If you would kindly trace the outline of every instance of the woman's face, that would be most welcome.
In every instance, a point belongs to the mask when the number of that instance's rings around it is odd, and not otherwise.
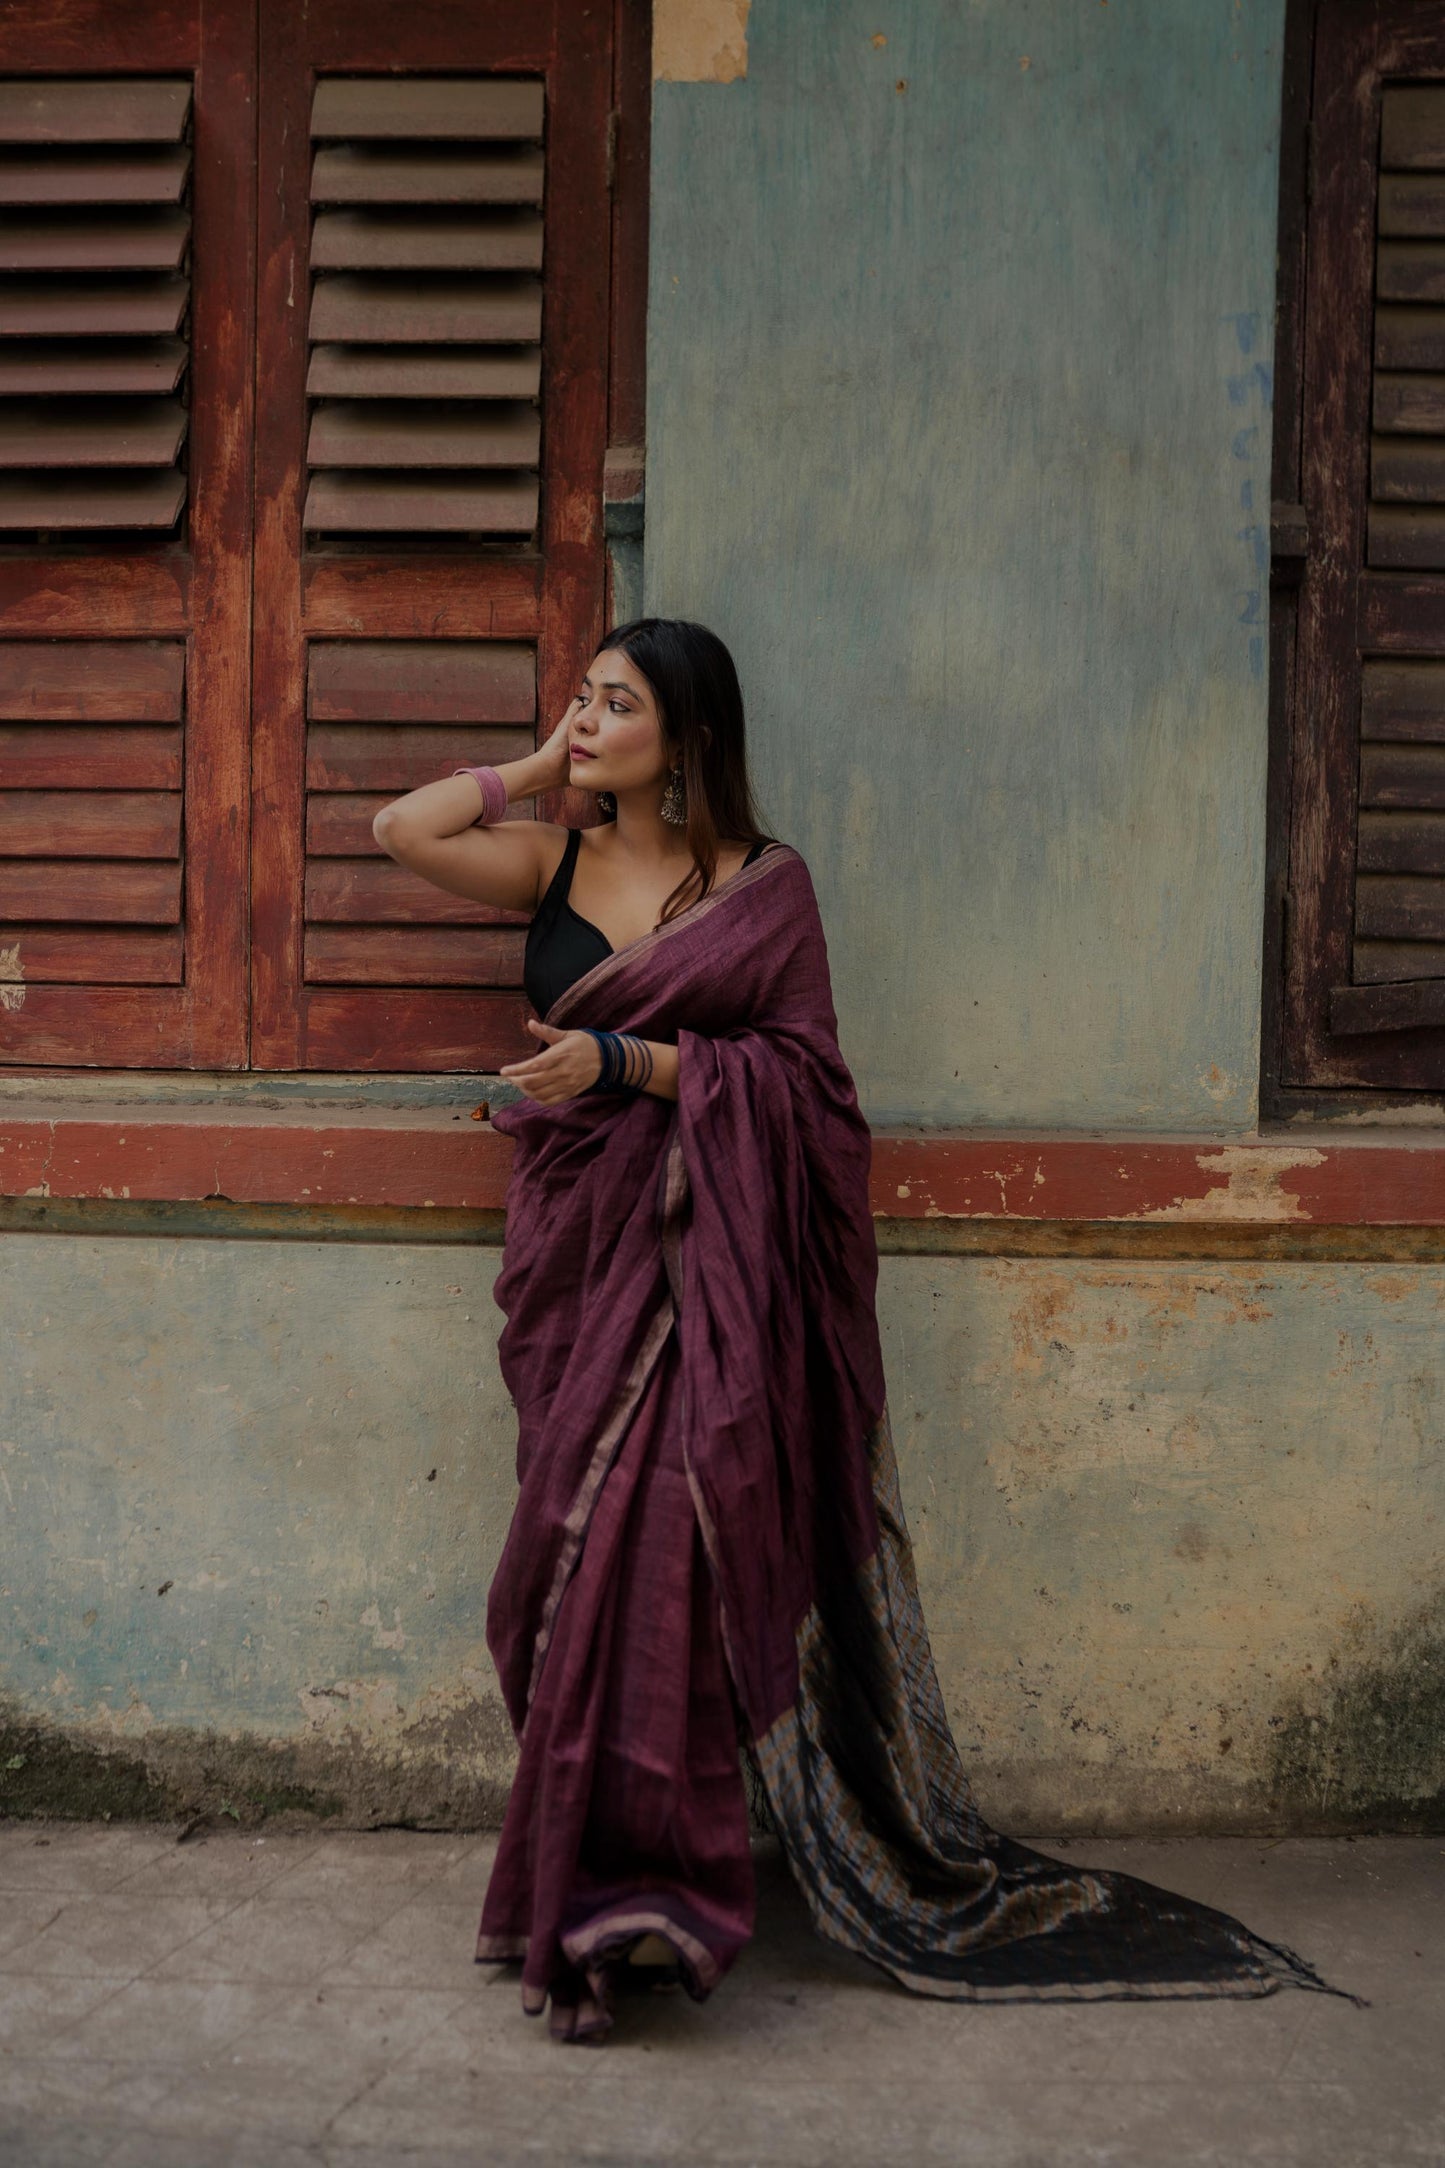
[[[643,675],[621,652],[608,649],[595,656],[583,681],[569,724],[570,783],[592,790],[626,791],[644,786],[663,787],[670,765],[655,695]]]

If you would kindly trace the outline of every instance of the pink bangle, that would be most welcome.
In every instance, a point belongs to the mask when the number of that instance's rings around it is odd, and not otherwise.
[[[509,804],[506,784],[496,768],[491,766],[470,766],[453,769],[453,775],[467,774],[474,778],[482,793],[483,804],[478,823],[485,825],[495,825],[504,819]]]

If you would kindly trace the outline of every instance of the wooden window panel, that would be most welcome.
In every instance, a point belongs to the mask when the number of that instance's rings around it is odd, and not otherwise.
[[[1279,1076],[1285,1106],[1320,1090],[1412,1092],[1445,1090],[1445,17],[1425,0],[1321,0],[1314,17],[1308,218],[1304,232],[1297,449],[1305,569],[1283,625],[1277,692],[1287,707],[1289,835]],[[1278,456],[1289,430],[1277,437],[1276,496],[1295,494]]]
[[[255,22],[253,0],[179,0],[169,7],[118,10],[98,0],[12,0],[0,16],[0,198],[8,207],[0,244],[0,983],[0,1061],[25,1066],[238,1066],[245,1062],[245,801],[249,707],[249,473],[252,355]]]
[[[308,10],[263,9],[260,73],[259,376],[263,417],[256,462],[252,1061],[257,1067],[406,1070],[488,1067],[525,1046],[520,980],[525,917],[449,898],[384,860],[369,836],[374,806],[463,762],[514,758],[561,716],[604,620],[602,482],[607,430],[613,11],[556,0],[461,11],[426,0],[401,12],[383,0],[319,0]]]

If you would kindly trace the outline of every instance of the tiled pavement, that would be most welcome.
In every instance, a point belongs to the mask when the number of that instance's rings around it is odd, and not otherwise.
[[[512,2163],[750,2163],[824,2168],[957,2162],[1011,2168],[1445,2168],[1445,1839],[1029,1841],[1084,1863],[1122,1867],[1231,1910],[1373,2005],[1289,1990],[1259,2000],[970,2007],[914,1998],[815,1938],[772,1847],[759,1845],[760,1932],[723,1988],[701,2008],[679,1994],[632,1998],[604,2048],[565,2048],[520,2014],[514,1973],[475,1966],[469,1954],[494,1839],[413,1833],[191,1836],[151,1827],[0,1824],[0,2165],[18,2168],[510,2168]]]

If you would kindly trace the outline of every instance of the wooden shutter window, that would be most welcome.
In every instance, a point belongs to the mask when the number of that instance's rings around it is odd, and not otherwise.
[[[181,390],[188,360],[184,329],[188,305],[190,81],[117,77],[105,79],[0,79],[0,469],[0,534],[36,534],[175,529],[187,497],[182,455],[188,421]]]
[[[1445,570],[1445,82],[1387,84],[1382,90],[1375,254],[1374,365],[1366,560],[1368,567],[1387,572]],[[1397,655],[1364,659],[1361,684],[1358,820],[1351,984],[1331,988],[1330,1029],[1348,1035],[1445,1026],[1445,661]]]
[[[184,646],[178,641],[95,641],[0,642],[0,926],[0,1002],[15,1007],[18,988],[35,984],[178,984],[182,978],[181,847]]]
[[[525,8],[372,8],[355,0],[260,10],[258,297],[252,873],[252,1063],[259,1068],[405,1072],[490,1068],[526,1049],[521,969],[527,915],[470,904],[407,874],[375,846],[370,827],[377,807],[462,765],[520,757],[562,715],[602,628],[606,565],[601,502],[607,435],[613,205],[610,184],[616,14],[590,0],[528,0]],[[563,812],[561,792],[513,817]]]
[[[312,104],[312,199],[308,470],[303,526],[315,536],[529,537],[538,522],[543,232],[543,87],[540,79],[502,78],[352,78],[320,79]]]
[[[372,838],[371,823],[378,809],[430,771],[442,775],[458,764],[519,759],[533,748],[536,710],[535,651],[523,643],[394,641],[316,642],[309,649],[304,975],[311,984],[519,987],[527,917],[446,894],[385,857]],[[509,817],[529,817],[530,808],[518,805]]]

